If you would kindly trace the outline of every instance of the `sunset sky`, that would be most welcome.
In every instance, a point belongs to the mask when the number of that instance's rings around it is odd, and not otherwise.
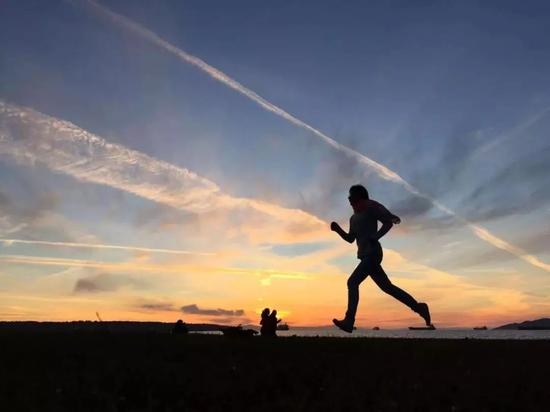
[[[357,263],[356,246],[343,242],[328,227],[334,219],[347,229],[351,212],[346,193],[351,184],[364,183],[372,196],[403,219],[384,239],[384,267],[394,282],[430,305],[435,325],[449,327],[500,324],[550,315],[550,36],[548,32],[550,5],[546,1],[420,2],[398,1],[259,1],[104,0],[7,0],[0,2],[0,320],[94,320],[98,311],[104,320],[146,320],[256,324],[263,307],[276,308],[289,325],[327,325],[346,311],[346,280]],[[415,313],[382,292],[368,278],[362,285],[357,322],[359,326],[401,327],[422,323]]]

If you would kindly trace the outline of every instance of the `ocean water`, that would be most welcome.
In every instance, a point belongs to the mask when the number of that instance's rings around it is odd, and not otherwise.
[[[400,329],[385,329],[377,330],[359,328],[350,334],[334,328],[328,327],[313,328],[315,327],[293,327],[288,331],[277,331],[277,336],[288,337],[296,336],[303,337],[331,337],[354,338],[366,337],[371,338],[394,338],[425,339],[473,339],[496,340],[550,340],[550,330],[489,330],[455,329],[418,330]],[[222,332],[214,331],[206,332],[193,332],[191,333],[212,334],[222,334]],[[256,326],[251,329],[260,330]]]
[[[376,330],[359,328],[351,334],[341,331],[335,328],[303,328],[298,327],[292,328],[288,331],[277,331],[278,336],[302,336],[313,337],[317,336],[322,337],[343,337],[354,338],[358,337],[381,338],[403,338],[426,339],[482,339],[497,340],[501,339],[526,340],[550,340],[550,330],[483,330],[461,329],[444,329],[413,331],[406,329],[386,329]]]

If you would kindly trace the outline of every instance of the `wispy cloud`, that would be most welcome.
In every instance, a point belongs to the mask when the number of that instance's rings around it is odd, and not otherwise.
[[[182,255],[188,255],[190,254],[204,256],[212,256],[216,253],[204,252],[200,252],[181,250],[169,249],[151,248],[128,246],[119,245],[99,244],[86,243],[66,242],[32,240],[14,239],[0,238],[0,242],[7,246],[14,244],[20,244],[39,245],[56,247],[69,248],[105,249],[131,251],[135,252],[156,253]]]
[[[35,230],[39,227],[47,226],[53,219],[53,212],[59,200],[57,194],[50,192],[37,194],[36,199],[26,204],[22,204],[15,202],[5,193],[0,190],[0,236],[7,236],[24,231]],[[65,222],[56,221],[54,225],[61,236],[68,236],[67,229]]]
[[[198,315],[211,316],[234,317],[242,317],[246,312],[242,309],[233,310],[223,309],[219,308],[215,309],[199,308],[196,304],[189,304],[191,305],[182,306],[180,311],[187,314]]]
[[[501,145],[508,140],[521,136],[524,132],[548,115],[550,112],[550,107],[546,107],[531,116],[524,121],[519,124],[510,131],[497,137],[478,148],[472,153],[472,158],[476,158]]]
[[[139,262],[110,262],[93,260],[62,258],[37,256],[23,255],[0,255],[0,262],[16,264],[47,266],[75,267],[90,268],[112,272],[125,273],[133,273],[137,272],[159,274],[204,273],[246,275],[284,279],[307,280],[312,278],[314,274],[305,272],[288,270],[284,269],[280,270],[271,268],[253,267],[239,268],[241,267],[228,267],[187,264],[172,264],[168,263],[160,264],[146,264]]]
[[[174,304],[166,302],[158,302],[154,303],[142,303],[137,306],[141,309],[143,309],[149,311],[158,312],[156,311],[169,312],[176,311],[178,310],[176,306]]]
[[[43,165],[54,171],[66,174],[82,181],[110,186],[165,205],[195,213],[227,211],[251,210],[273,219],[254,220],[250,215],[242,225],[244,231],[252,237],[258,237],[257,232],[263,230],[282,241],[296,241],[309,238],[318,239],[330,236],[325,222],[314,216],[299,209],[287,208],[257,199],[234,197],[223,192],[217,184],[187,169],[178,167],[147,155],[107,141],[68,122],[48,116],[27,108],[23,108],[0,101],[0,154],[9,155],[21,163]]]
[[[196,67],[211,77],[250,99],[264,109],[275,114],[293,124],[310,132],[325,143],[349,157],[373,170],[383,179],[399,184],[410,193],[428,201],[441,211],[454,217],[471,230],[474,235],[497,248],[504,250],[532,265],[546,271],[550,272],[550,266],[536,257],[489,232],[487,229],[460,216],[454,211],[414,186],[400,176],[397,172],[361,153],[338,142],[331,137],[270,102],[217,68],[210,65],[203,60],[173,45],[156,34],[124,16],[114,12],[92,0],[77,0],[76,3],[84,5],[99,16],[110,20],[124,29],[158,46],[183,61]]]
[[[132,278],[118,275],[114,276],[108,273],[96,273],[77,280],[74,286],[73,293],[91,293],[112,292],[124,287],[142,287],[146,286],[146,283]]]

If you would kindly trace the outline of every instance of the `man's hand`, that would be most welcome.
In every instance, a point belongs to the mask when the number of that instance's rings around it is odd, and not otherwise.
[[[355,235],[345,232],[340,226],[337,222],[332,222],[330,226],[331,230],[335,232],[346,241],[352,244],[355,240]]]

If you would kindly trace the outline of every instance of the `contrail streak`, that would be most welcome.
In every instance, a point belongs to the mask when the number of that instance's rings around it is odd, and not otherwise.
[[[399,184],[412,194],[428,200],[438,209],[456,218],[463,223],[479,238],[499,249],[504,250],[532,265],[550,272],[550,265],[529,254],[525,251],[492,234],[482,226],[468,221],[430,196],[423,193],[409,183],[396,172],[368,157],[338,142],[329,136],[268,101],[253,91],[221,71],[210,65],[203,60],[182,50],[163,39],[153,32],[143,27],[125,16],[116,13],[92,0],[76,0],[76,2],[84,5],[101,17],[107,18],[125,29],[171,53],[181,60],[198,68],[213,78],[252,100],[266,110],[271,112],[297,126],[309,131],[333,148],[339,151],[374,170],[381,178]]]
[[[504,135],[499,136],[480,147],[473,153],[471,157],[475,158],[489,151],[511,139],[520,135],[546,117],[550,112],[550,107],[546,107],[528,118],[523,122],[515,127]]]
[[[98,244],[71,242],[46,241],[40,240],[32,240],[12,239],[0,238],[0,243],[4,243],[5,245],[18,244],[22,244],[39,245],[59,247],[78,248],[105,249],[120,250],[141,252],[169,254],[188,255],[212,256],[216,253],[204,252],[199,252],[180,250],[169,249],[151,248],[127,246],[118,245]]]
[[[157,159],[140,152],[129,149],[121,145],[113,144],[66,121],[51,117],[33,110],[6,103],[0,100],[0,154],[6,154],[25,164],[42,164],[52,170],[66,174],[82,181],[110,186],[162,204],[183,210],[199,213],[214,210],[237,210],[242,208],[255,210],[273,218],[275,222],[283,222],[268,229],[273,236],[274,229],[282,231],[295,227],[300,228],[300,234],[311,236],[315,234],[326,236],[326,223],[314,216],[299,209],[287,208],[260,200],[230,196],[222,191],[217,184],[191,171]]]
[[[306,129],[322,139],[328,144],[336,149],[341,151],[376,170],[382,178],[406,185],[407,183],[396,173],[385,166],[377,162],[346,146],[339,143],[332,138],[268,101],[226,74],[210,65],[201,59],[182,50],[163,39],[153,32],[136,23],[130,19],[114,12],[107,8],[91,0],[68,0],[71,2],[83,4],[100,16],[105,17],[113,21],[129,31],[145,39],[178,57],[179,59],[196,67],[218,81],[224,84],[255,102],[265,109],[283,118],[297,126]]]

